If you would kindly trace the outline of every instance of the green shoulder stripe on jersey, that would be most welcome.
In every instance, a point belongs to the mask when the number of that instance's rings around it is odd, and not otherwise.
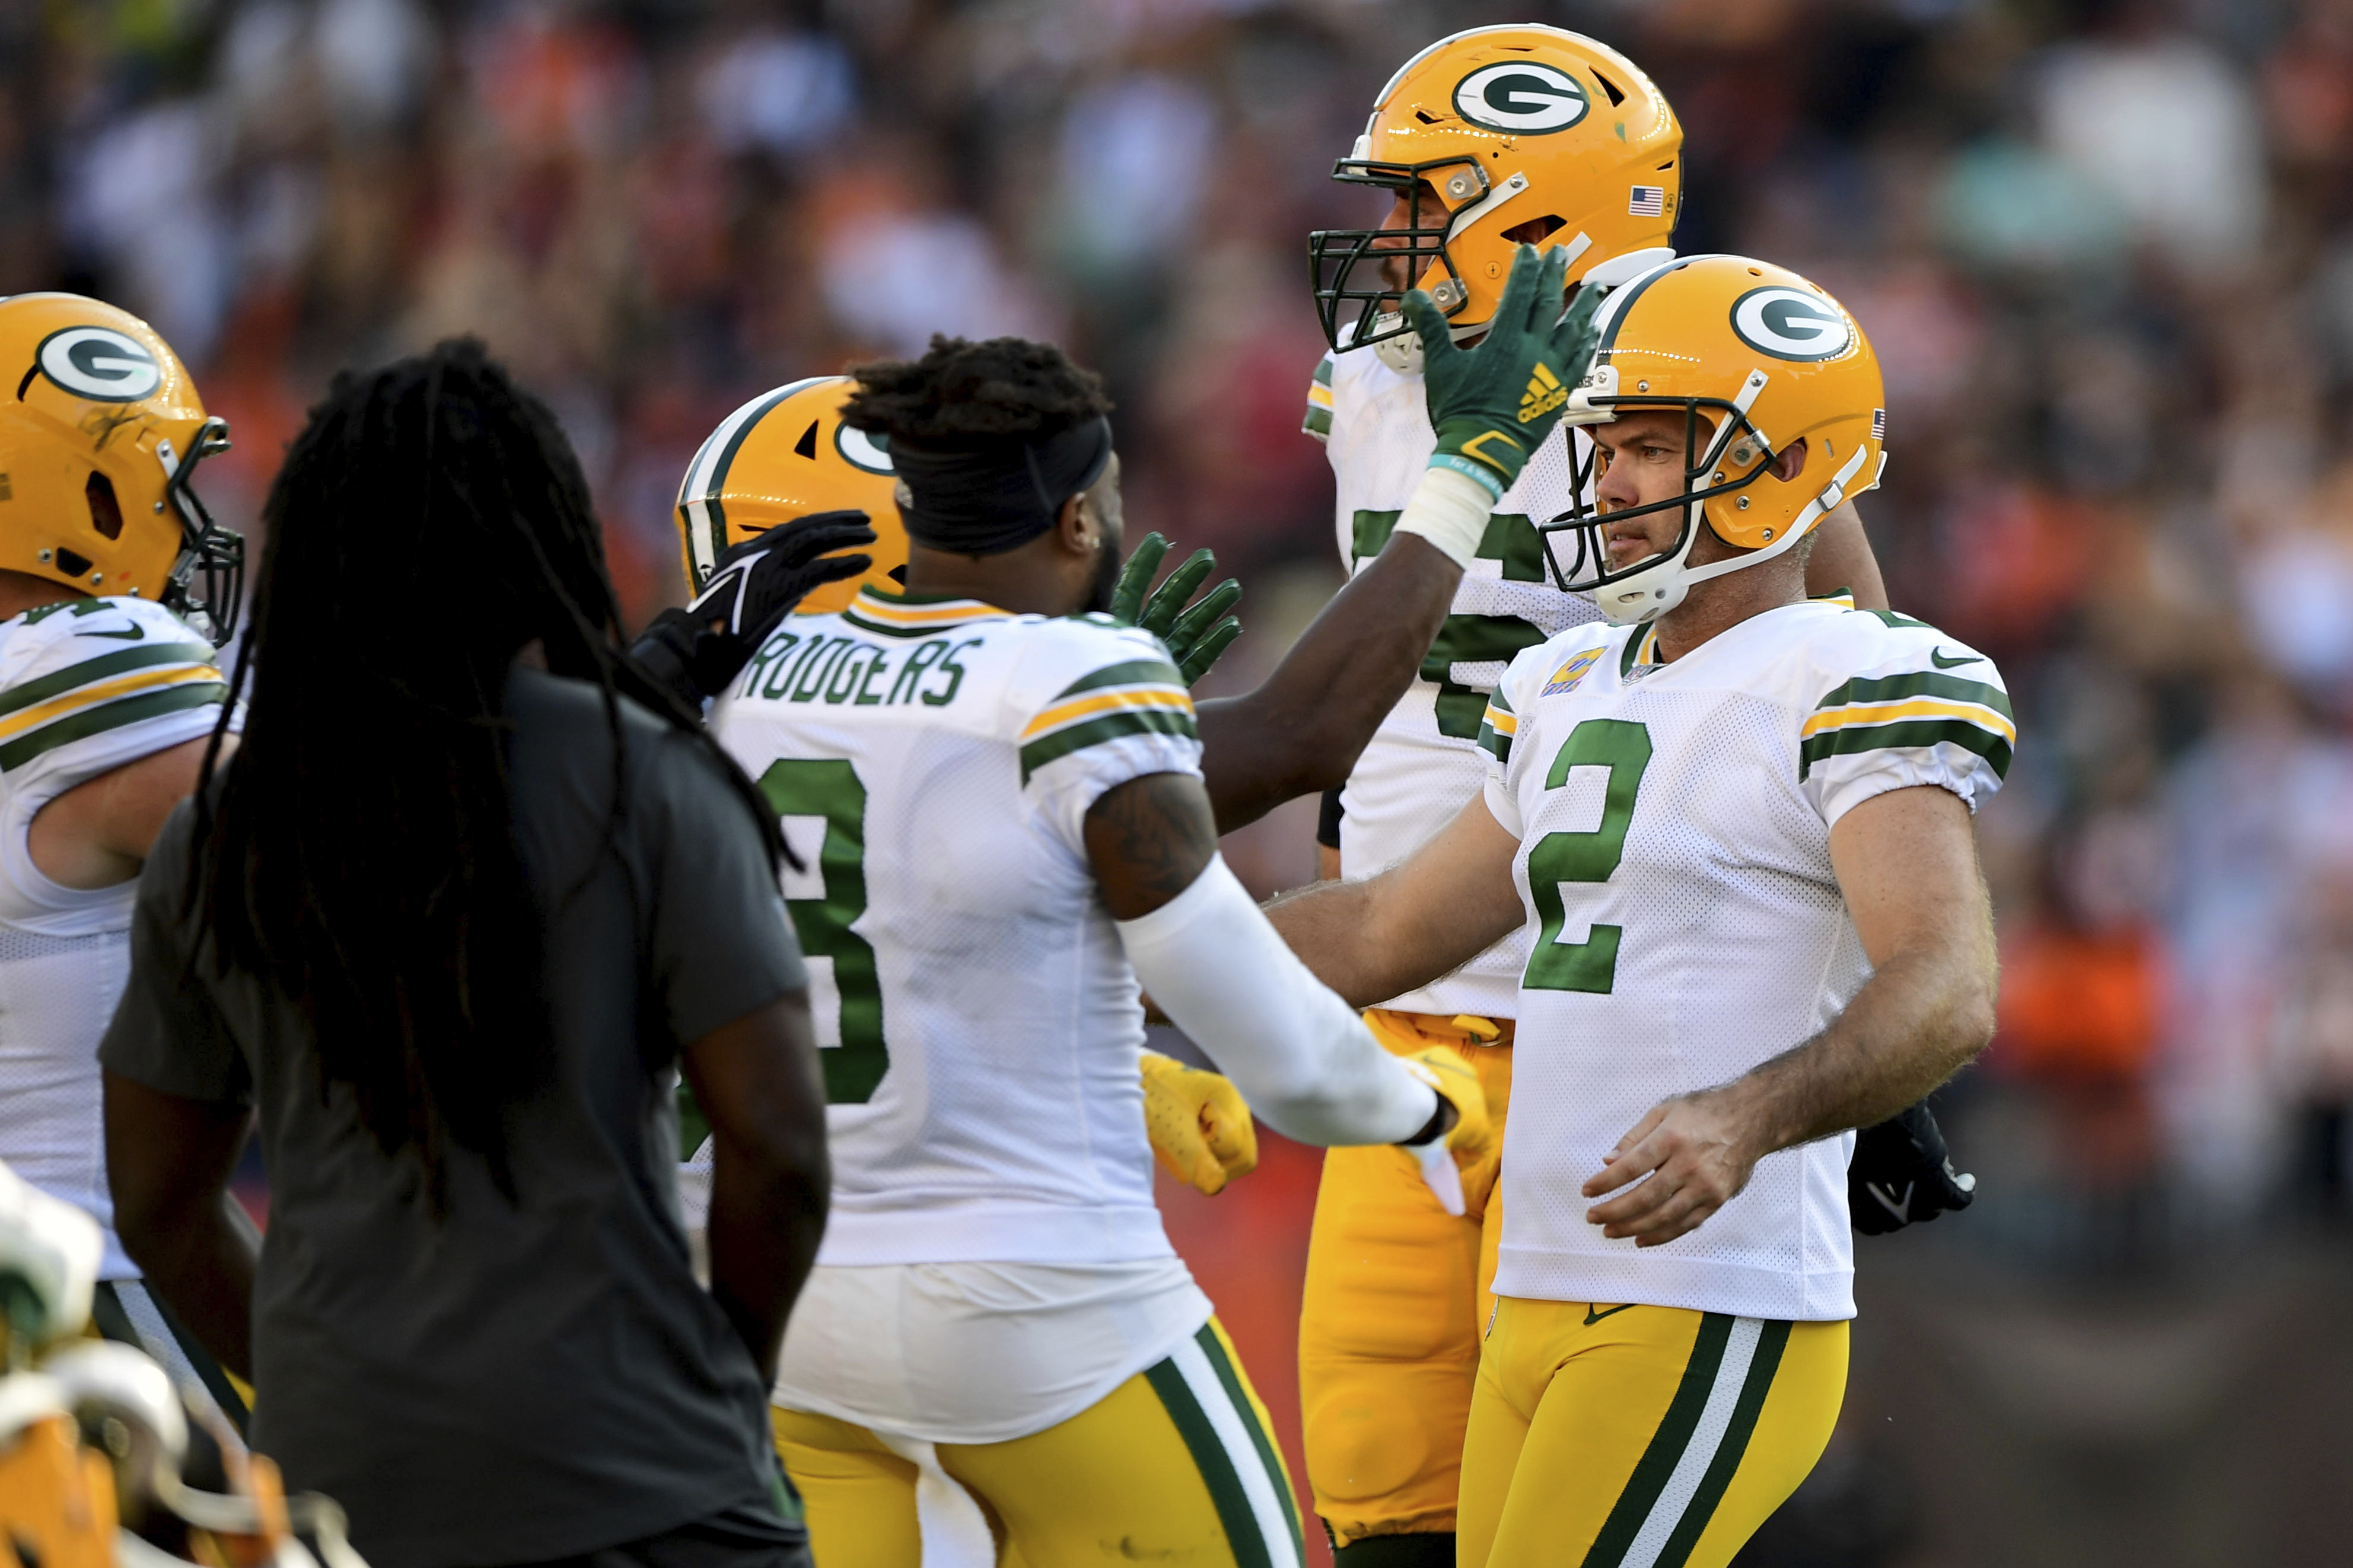
[[[1498,732],[1491,721],[1482,721],[1475,742],[1500,761],[1508,764],[1513,737]]]
[[[1858,607],[1859,613],[1868,614],[1877,618],[1891,628],[1936,629],[1927,623],[1890,610]]]
[[[1319,360],[1314,374],[1314,383],[1329,387],[1334,382],[1334,360],[1328,353]]]
[[[1152,684],[1165,685],[1182,689],[1185,684],[1180,674],[1174,666],[1163,659],[1145,658],[1100,668],[1063,689],[1052,700],[1057,702],[1087,691],[1111,687]]]
[[[0,772],[11,771],[53,749],[119,727],[195,707],[222,703],[228,694],[226,682],[206,682],[181,685],[78,710],[0,748]]]
[[[1207,1411],[1173,1360],[1166,1359],[1146,1369],[1144,1374],[1184,1442],[1207,1489],[1239,1568],[1272,1568],[1272,1561],[1237,1469]]]
[[[1234,1365],[1215,1326],[1206,1323],[1195,1336],[1236,1413],[1242,1416],[1272,1491],[1280,1500],[1294,1549],[1304,1552],[1301,1523],[1290,1479],[1271,1439],[1259,1417],[1256,1406],[1241,1384],[1240,1370]]]
[[[216,652],[207,643],[184,642],[137,647],[97,656],[23,683],[0,695],[0,716],[17,711],[74,689],[129,671],[171,664],[212,664]]]
[[[1191,715],[1171,709],[1140,709],[1111,712],[1095,719],[1050,732],[1020,749],[1021,782],[1025,786],[1037,770],[1071,752],[1131,735],[1163,734],[1198,740],[1198,730]]]
[[[1984,727],[1960,720],[1938,719],[1910,721],[1873,725],[1858,725],[1825,731],[1805,740],[1800,749],[1800,781],[1809,776],[1813,766],[1830,756],[1855,754],[1876,750],[1921,749],[1947,742],[1985,758],[1999,778],[2004,778],[2014,753],[2010,740]]]
[[[1303,432],[1320,438],[1328,438],[1332,426],[1332,415],[1329,409],[1319,405],[1310,404],[1305,411],[1301,426]]]
[[[1499,683],[1490,695],[1489,700],[1490,706],[1503,712],[1509,714],[1516,712],[1509,702],[1504,688]]]
[[[1891,677],[1852,679],[1832,691],[1818,704],[1818,710],[1854,704],[1874,703],[1924,696],[1982,705],[2014,721],[2015,717],[2007,693],[1997,686],[1925,671]]]

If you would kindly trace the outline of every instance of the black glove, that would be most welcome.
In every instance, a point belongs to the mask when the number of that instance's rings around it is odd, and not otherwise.
[[[857,576],[871,568],[871,557],[862,554],[834,556],[829,552],[876,542],[867,512],[851,510],[817,513],[780,525],[727,550],[699,595],[685,609],[670,609],[656,617],[632,646],[631,652],[648,671],[693,710],[725,689],[775,628],[809,592],[826,584]]]
[[[1973,1201],[1976,1177],[1954,1171],[1942,1133],[1925,1100],[1882,1123],[1860,1131],[1849,1172],[1849,1195],[1852,1229],[1866,1235],[1887,1234],[1912,1224],[1931,1221],[1943,1212],[1965,1209]]]
[[[1113,597],[1111,613],[1116,620],[1154,632],[1169,649],[1187,687],[1204,674],[1242,630],[1239,618],[1226,613],[1243,593],[1239,583],[1229,577],[1187,609],[1185,604],[1216,566],[1213,552],[1200,548],[1146,596],[1145,591],[1169,547],[1169,542],[1156,531],[1146,532],[1121,571]]]

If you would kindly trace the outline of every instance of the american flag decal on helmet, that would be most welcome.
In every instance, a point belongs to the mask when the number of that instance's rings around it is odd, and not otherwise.
[[[1629,214],[1635,216],[1662,216],[1666,193],[1663,187],[1635,185],[1630,188]]]
[[[1885,412],[1883,408],[1875,408],[1872,416],[1871,436],[1872,440],[1883,442],[1885,432]]]

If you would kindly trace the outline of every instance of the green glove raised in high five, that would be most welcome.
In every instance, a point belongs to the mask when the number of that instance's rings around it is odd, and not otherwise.
[[[1155,531],[1146,533],[1123,567],[1113,593],[1111,615],[1124,624],[1141,626],[1163,639],[1188,687],[1202,676],[1242,630],[1239,619],[1226,613],[1241,595],[1240,584],[1230,577],[1187,609],[1187,602],[1216,566],[1214,553],[1199,548],[1146,598],[1145,592],[1169,548],[1169,541]]]
[[[1517,248],[1503,297],[1481,342],[1468,349],[1456,346],[1447,321],[1428,295],[1418,289],[1404,296],[1404,311],[1422,339],[1426,406],[1439,442],[1429,465],[1464,473],[1500,499],[1556,423],[1572,390],[1586,373],[1599,340],[1591,323],[1602,291],[1583,288],[1564,316],[1562,310],[1568,256],[1563,247],[1544,253],[1524,244]]]

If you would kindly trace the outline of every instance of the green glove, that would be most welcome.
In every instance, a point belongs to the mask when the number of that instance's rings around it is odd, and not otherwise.
[[[1446,320],[1424,291],[1414,289],[1404,297],[1404,311],[1422,339],[1426,404],[1439,442],[1429,464],[1466,474],[1501,498],[1555,426],[1574,385],[1583,377],[1599,341],[1591,323],[1602,291],[1582,288],[1565,317],[1561,313],[1568,257],[1563,247],[1541,254],[1523,244],[1517,247],[1501,301],[1482,342],[1470,349],[1457,347]]]
[[[1121,622],[1151,631],[1167,646],[1187,685],[1194,684],[1242,631],[1239,618],[1226,614],[1241,595],[1240,584],[1230,577],[1187,609],[1186,603],[1216,566],[1213,552],[1199,549],[1146,597],[1145,592],[1169,548],[1169,542],[1155,531],[1145,536],[1123,567],[1112,595],[1111,615]]]

